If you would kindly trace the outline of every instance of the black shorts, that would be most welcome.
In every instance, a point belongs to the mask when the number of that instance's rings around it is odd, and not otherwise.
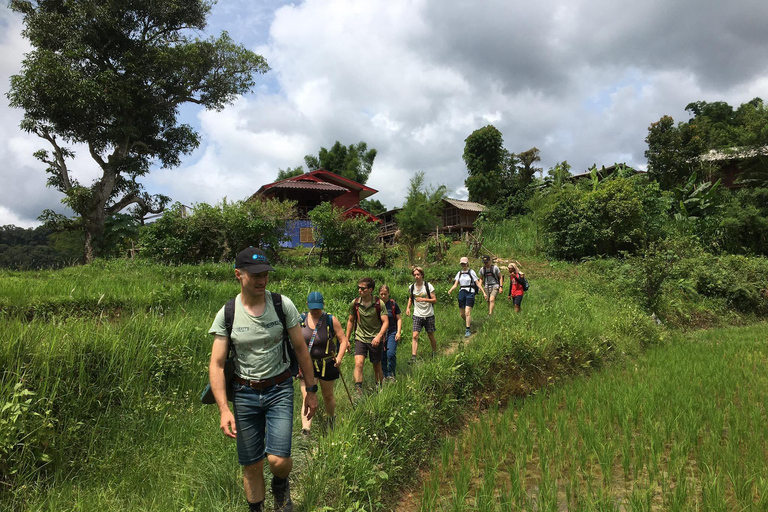
[[[380,363],[382,360],[382,356],[384,345],[384,340],[377,346],[373,346],[371,342],[366,343],[359,340],[355,340],[355,356],[361,355],[370,359],[371,363]]]
[[[521,305],[522,299],[523,299],[523,295],[517,295],[512,298],[514,306],[515,305]]]
[[[335,365],[335,357],[330,357],[322,360],[312,359],[315,378],[326,381],[332,381],[337,380],[340,376],[339,370]]]

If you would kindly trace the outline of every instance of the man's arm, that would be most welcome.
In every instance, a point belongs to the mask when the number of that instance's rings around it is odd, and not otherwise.
[[[227,385],[224,373],[224,367],[229,350],[227,337],[219,335],[215,335],[214,340],[209,368],[209,380],[214,397],[220,413],[220,427],[225,436],[236,438],[237,431],[234,417],[228,405],[226,387]]]
[[[302,333],[301,324],[297,324],[287,330],[307,387],[310,387],[316,384],[314,376],[314,370],[307,346]],[[317,397],[316,393],[307,393],[304,403],[305,406],[304,413],[307,419],[311,419],[314,415],[318,405]]]
[[[388,315],[384,308],[380,317],[381,321],[381,328],[379,332],[373,339],[371,343],[373,346],[377,346],[381,342],[384,337],[389,325]]]

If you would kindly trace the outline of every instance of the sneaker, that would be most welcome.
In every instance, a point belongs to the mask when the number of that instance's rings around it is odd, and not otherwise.
[[[330,431],[334,430],[335,426],[335,416],[328,416],[326,419],[326,427],[328,431]]]
[[[310,435],[310,430],[308,429],[302,429],[301,432],[302,437],[305,439],[309,439]]]
[[[274,498],[274,512],[293,512],[293,506],[290,494],[290,487],[288,478],[282,486],[277,486],[275,483],[275,478],[273,475],[271,487]]]
[[[412,355],[410,362],[410,364],[412,364],[416,363],[417,360],[417,356],[416,355]]]
[[[389,375],[391,376],[386,376],[384,379],[384,383],[387,384],[393,384],[397,381],[396,380],[395,376]]]
[[[465,333],[465,337],[470,337],[471,333],[470,328],[466,328]]]

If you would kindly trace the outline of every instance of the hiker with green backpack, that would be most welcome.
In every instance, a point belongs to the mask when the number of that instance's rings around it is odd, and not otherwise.
[[[348,342],[338,318],[324,311],[324,297],[319,291],[313,291],[308,294],[307,303],[308,312],[301,314],[301,325],[303,338],[308,348],[313,365],[315,380],[319,380],[324,403],[328,427],[332,429],[335,424],[335,412],[334,381],[340,378],[339,367],[346,351]],[[309,436],[313,418],[306,416],[302,406],[302,435]],[[303,398],[307,398],[306,383],[303,373],[299,373],[299,380]]]
[[[413,305],[412,344],[412,354],[411,363],[415,362],[417,358],[418,340],[423,327],[426,331],[431,344],[433,358],[437,349],[435,334],[435,321],[434,306],[436,299],[434,287],[429,283],[424,281],[425,275],[423,268],[419,267],[414,267],[411,273],[416,281],[409,286],[409,297],[406,309],[406,316],[410,316],[411,312],[411,308]]]
[[[220,412],[220,427],[224,435],[237,440],[238,461],[243,468],[244,488],[250,511],[262,511],[264,507],[265,489],[263,463],[266,456],[272,476],[271,489],[275,499],[274,511],[285,512],[293,511],[288,477],[292,469],[291,453],[294,391],[292,378],[300,367],[305,376],[307,396],[304,402],[304,413],[309,419],[314,415],[318,403],[312,362],[301,331],[299,314],[291,299],[267,290],[269,272],[274,270],[264,252],[251,246],[236,255],[235,276],[240,284],[241,292],[219,310],[209,332],[214,338],[209,369],[210,391]],[[233,403],[234,415],[228,404],[228,394]],[[211,400],[204,395],[202,401],[207,403]]]

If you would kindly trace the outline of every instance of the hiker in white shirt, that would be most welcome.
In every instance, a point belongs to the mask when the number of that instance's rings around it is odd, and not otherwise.
[[[409,286],[409,296],[406,311],[406,316],[410,316],[411,312],[411,307],[413,306],[412,351],[411,363],[416,362],[419,337],[422,328],[426,329],[431,345],[433,358],[436,352],[436,339],[434,333],[436,329],[435,324],[434,305],[436,301],[434,288],[431,284],[424,281],[425,274],[423,268],[419,267],[414,267],[412,272],[415,282]]]

